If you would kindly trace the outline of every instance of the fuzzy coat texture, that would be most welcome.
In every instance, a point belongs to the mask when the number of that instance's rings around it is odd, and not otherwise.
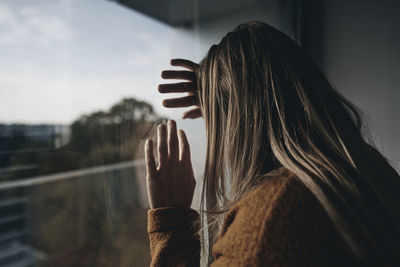
[[[281,167],[269,173],[267,179],[248,194],[229,210],[226,215],[216,242],[212,248],[213,258],[212,267],[227,266],[356,266],[354,258],[320,204],[315,197],[296,176],[285,168]],[[150,242],[150,250],[152,258],[151,266],[200,266],[200,238],[194,234],[198,227],[199,215],[194,209],[179,207],[164,207],[148,210],[148,231]]]

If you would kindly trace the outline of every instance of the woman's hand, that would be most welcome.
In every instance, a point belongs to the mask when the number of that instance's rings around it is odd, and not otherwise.
[[[182,116],[183,119],[189,118],[194,119],[202,117],[202,114],[198,99],[197,86],[196,76],[195,72],[199,65],[189,60],[181,59],[171,59],[171,66],[180,66],[189,69],[183,71],[171,70],[167,70],[162,72],[162,78],[167,79],[182,79],[187,81],[185,82],[165,84],[160,84],[158,87],[158,91],[161,93],[182,93],[186,92],[189,94],[187,96],[178,98],[173,98],[165,99],[162,104],[166,107],[174,108],[177,107],[185,107],[196,106],[190,110],[185,112]]]
[[[158,168],[153,154],[153,140],[147,139],[145,147],[145,157],[147,174],[146,179],[149,201],[151,209],[162,207],[190,207],[192,200],[196,183],[194,176],[190,158],[190,148],[185,134],[183,130],[179,130],[178,135],[175,120],[168,120],[168,134],[166,124],[160,124],[157,129],[158,147]]]

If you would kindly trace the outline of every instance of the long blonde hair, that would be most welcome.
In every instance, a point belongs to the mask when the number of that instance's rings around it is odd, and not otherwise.
[[[364,140],[365,134],[360,114],[356,107],[333,89],[323,74],[297,44],[286,35],[262,22],[249,22],[240,25],[226,35],[219,44],[212,46],[197,70],[199,99],[206,125],[207,149],[201,204],[202,237],[208,241],[208,260],[212,262],[211,247],[215,242],[222,218],[227,210],[263,180],[263,175],[276,168],[282,166],[293,172],[319,200],[341,236],[360,260],[365,261],[384,256],[388,259],[399,260],[400,177],[379,152]],[[206,238],[205,228],[209,234]]]

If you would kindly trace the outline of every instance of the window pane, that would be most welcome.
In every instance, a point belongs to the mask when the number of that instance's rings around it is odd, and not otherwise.
[[[146,224],[148,204],[146,188],[143,147],[145,139],[154,136],[156,125],[169,117],[177,120],[178,127],[186,130],[191,146],[193,168],[198,181],[193,206],[198,208],[205,153],[205,134],[204,123],[201,119],[181,121],[182,109],[169,110],[160,105],[165,96],[157,93],[157,84],[166,82],[159,77],[162,70],[171,68],[169,62],[171,58],[187,58],[197,62],[204,56],[211,44],[218,42],[225,33],[241,22],[252,20],[267,21],[294,36],[288,14],[291,9],[290,4],[282,5],[282,1],[271,1],[264,5],[262,1],[185,1],[180,7],[169,1],[146,1],[70,0],[43,0],[27,1],[2,0],[0,4],[0,246],[0,266],[148,266],[150,259]]]

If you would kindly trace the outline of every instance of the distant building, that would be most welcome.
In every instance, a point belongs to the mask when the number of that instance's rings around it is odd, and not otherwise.
[[[40,124],[36,125],[24,124],[0,124],[0,140],[7,140],[8,138],[19,137],[25,137],[31,140],[48,142],[52,142],[54,144],[54,148],[58,148],[68,143],[70,139],[70,125],[64,125]],[[0,151],[2,146],[0,145]]]

